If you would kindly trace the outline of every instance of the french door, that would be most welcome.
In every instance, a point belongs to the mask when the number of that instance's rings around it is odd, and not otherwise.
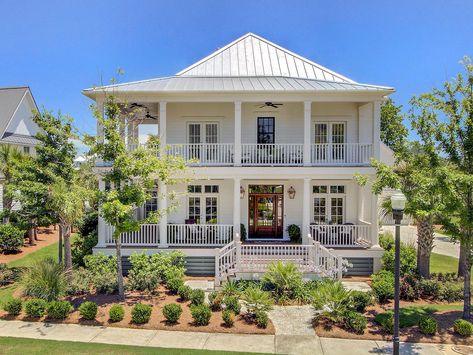
[[[329,159],[333,161],[345,160],[346,127],[346,124],[342,122],[316,122],[314,128],[314,142],[316,145],[316,160],[325,160]]]
[[[283,238],[283,194],[251,194],[249,197],[249,238]]]
[[[188,126],[189,158],[201,160],[208,162],[217,159],[218,148],[216,144],[219,140],[218,131],[218,122],[199,122],[197,123],[189,123]]]

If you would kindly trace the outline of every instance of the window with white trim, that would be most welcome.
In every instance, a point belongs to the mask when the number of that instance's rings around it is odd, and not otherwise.
[[[218,201],[219,185],[188,185],[188,191],[189,195],[188,200],[188,219],[193,221],[197,224],[203,223],[208,224],[218,224]]]
[[[145,218],[148,218],[150,214],[156,212],[158,209],[158,192],[157,190],[153,190],[149,193],[151,194],[150,198],[146,201],[145,206]]]
[[[313,185],[313,222],[317,224],[343,224],[345,221],[345,185]]]

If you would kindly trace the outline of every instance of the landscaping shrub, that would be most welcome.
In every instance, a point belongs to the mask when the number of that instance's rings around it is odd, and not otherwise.
[[[455,282],[449,281],[451,282],[443,282],[441,283],[438,295],[438,300],[441,301],[445,301],[449,303],[463,300],[464,292],[463,284],[460,282]]]
[[[91,284],[89,272],[81,267],[73,270],[70,279],[67,284],[66,294],[71,295],[82,295],[88,293],[90,290],[90,284]]]
[[[153,254],[150,258],[150,264],[153,269],[157,271],[159,278],[164,281],[174,276],[178,276],[182,278],[184,276],[185,268],[185,254],[179,251],[174,251],[170,252],[165,252]]]
[[[342,321],[345,314],[349,309],[353,307],[352,302],[351,291],[345,289],[341,282],[337,281],[338,282],[323,282],[313,293],[313,306],[317,313],[316,318],[322,317],[338,323]]]
[[[379,235],[379,245],[386,251],[390,251],[388,250],[394,249],[395,243],[393,235],[390,232],[386,232]]]
[[[247,288],[242,294],[242,300],[246,306],[247,312],[251,314],[255,314],[259,312],[266,312],[272,309],[273,301],[269,292],[261,290],[261,288],[253,286],[254,287]]]
[[[232,296],[228,296],[223,299],[223,303],[225,307],[225,309],[228,309],[232,311],[236,314],[240,314],[241,308],[241,306],[237,297]]]
[[[456,333],[463,336],[471,336],[473,333],[473,324],[468,321],[462,319],[458,319],[454,322],[453,326],[455,333]]]
[[[229,281],[225,283],[224,282],[223,288],[221,292],[224,297],[231,296],[237,296],[240,294],[241,290],[239,285],[241,284],[242,285],[246,285],[246,283],[244,284],[240,282],[241,283],[237,283],[233,281]],[[246,288],[243,286],[242,286],[242,288]]]
[[[79,232],[81,236],[86,236],[91,234],[92,233],[97,231],[98,223],[98,214],[97,210],[90,210],[92,211],[86,213],[77,227]]]
[[[192,305],[191,308],[191,313],[194,320],[195,325],[203,326],[208,325],[211,317],[212,313],[209,307],[203,304],[199,304],[201,305]]]
[[[92,283],[95,289],[98,294],[103,294],[110,295],[118,293],[118,288],[117,277],[116,273],[106,273],[108,274],[96,275],[92,276]]]
[[[98,308],[97,304],[95,302],[87,301],[81,304],[79,308],[79,312],[82,318],[83,318],[87,320],[94,320],[97,314]]]
[[[269,318],[267,313],[264,311],[257,311],[255,314],[256,323],[258,327],[263,328],[267,328],[269,322]]]
[[[73,308],[70,302],[66,301],[52,301],[48,304],[47,311],[48,318],[52,319],[61,320],[67,318],[69,314],[73,309]]]
[[[436,333],[437,329],[437,322],[434,317],[428,316],[422,316],[419,321],[419,330],[423,333],[429,335],[433,335]]]
[[[145,290],[150,291],[154,291],[158,287],[160,280],[158,272],[153,266],[150,262],[150,256],[143,253],[138,254],[136,253],[129,256],[129,261],[132,263],[132,267],[128,275],[128,288],[132,290],[144,291]]]
[[[25,311],[28,317],[35,318],[39,318],[43,316],[46,312],[47,307],[48,305],[46,301],[42,299],[30,299],[25,302]]]
[[[365,329],[367,325],[367,321],[366,317],[359,313],[352,311],[350,311],[345,314],[344,319],[344,325],[346,329],[357,334],[363,334]]]
[[[22,301],[20,298],[13,298],[13,299],[6,301],[3,307],[3,308],[8,314],[9,315],[16,316],[20,314],[23,306]]]
[[[180,296],[180,300],[183,301],[187,301],[191,299],[192,291],[193,291],[191,287],[183,284],[178,289],[178,295]]]
[[[430,279],[421,279],[419,285],[421,294],[423,298],[428,298],[437,299],[438,297],[441,285],[439,281],[434,279],[428,280]]]
[[[217,292],[218,291],[214,291],[210,293],[208,297],[210,307],[212,310],[213,311],[217,311],[221,310],[222,306],[222,297],[221,293]]]
[[[132,308],[131,315],[132,322],[136,324],[143,324],[148,322],[151,316],[152,308],[150,305],[146,304],[142,304],[138,303]]]
[[[425,316],[429,316],[435,311],[435,307],[423,306],[421,307],[405,307],[400,309],[400,328],[412,327],[419,324],[421,318]],[[389,310],[382,313],[376,314],[374,321],[380,325],[387,331],[392,328],[393,310]]]
[[[294,263],[288,262],[289,263],[284,263],[280,261],[270,263],[266,272],[262,277],[263,285],[271,289],[275,294],[277,299],[278,298],[284,295],[288,297],[288,298],[292,298],[295,290],[302,282],[302,274],[298,270]]]
[[[162,311],[165,318],[171,323],[176,323],[179,319],[182,313],[182,309],[181,305],[177,304],[168,304],[164,306]]]
[[[125,312],[123,306],[119,304],[115,304],[111,306],[109,310],[109,320],[112,322],[118,322],[122,320],[123,320]]]
[[[114,294],[118,291],[117,276],[116,277],[117,269],[117,261],[116,256],[106,256],[102,254],[86,255],[84,259],[85,266],[89,273],[91,282],[98,294]]]
[[[383,317],[378,320],[375,318],[379,325],[380,324],[384,331],[391,334],[393,332],[394,322],[394,316],[392,312],[387,312],[382,314],[385,316]]]
[[[363,313],[367,307],[373,303],[373,296],[371,292],[356,291],[352,291],[351,294],[353,308],[355,311]]]
[[[12,267],[14,268],[7,267],[7,265],[2,263],[1,265],[0,263],[0,287],[8,285],[13,283],[19,280],[21,276],[23,270],[22,268]]]
[[[66,286],[66,281],[62,264],[58,263],[51,256],[37,261],[24,273],[22,280],[24,294],[36,298],[40,298],[49,301],[56,300],[65,294]]]
[[[417,271],[417,255],[416,248],[412,245],[408,245],[404,243],[401,243],[400,256],[401,254],[400,263],[400,270],[401,276],[409,274],[415,274]],[[394,272],[394,266],[395,248],[392,248],[386,251],[385,251],[382,257],[382,265],[383,270]]]
[[[192,289],[191,297],[190,299],[193,305],[199,305],[204,304],[205,300],[205,293],[203,290],[199,289],[194,289],[193,291]]]
[[[18,252],[24,244],[24,236],[26,232],[11,224],[0,224],[0,250],[4,253],[11,253]]]
[[[225,326],[230,327],[234,326],[235,314],[232,310],[229,309],[225,309],[222,314],[222,316]]]
[[[287,227],[287,231],[289,236],[292,243],[301,243],[302,240],[301,235],[301,230],[299,226],[295,224],[292,224]]]
[[[401,278],[400,283],[400,298],[404,300],[411,301],[418,299],[421,295],[421,289],[420,282],[417,276],[411,275],[406,275]]]
[[[372,275],[372,282],[371,286],[374,293],[380,303],[386,302],[394,297],[394,275],[391,271],[382,270],[377,273]]]
[[[98,235],[96,230],[94,230],[86,234],[79,233],[72,241],[71,246],[72,263],[77,267],[85,266],[84,257],[88,255],[92,255],[93,247],[97,244],[98,240]]]

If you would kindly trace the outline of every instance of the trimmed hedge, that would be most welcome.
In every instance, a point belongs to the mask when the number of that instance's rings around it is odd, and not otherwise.
[[[17,298],[13,298],[5,303],[3,307],[3,309],[9,314],[7,315],[15,316],[19,315],[21,313],[23,305],[21,299]]]
[[[176,323],[179,319],[183,311],[181,305],[177,304],[168,304],[163,307],[163,308],[162,312],[165,318],[171,323]]]
[[[194,289],[191,294],[191,295],[190,299],[193,305],[199,305],[204,304],[205,298],[205,292],[201,289]]]
[[[28,317],[35,318],[39,318],[43,316],[46,312],[47,307],[48,305],[46,301],[42,299],[30,299],[25,302],[25,311]]]
[[[212,313],[209,307],[203,304],[199,304],[201,305],[192,305],[191,308],[191,313],[194,320],[195,325],[202,326],[208,325],[211,317]]]
[[[136,324],[143,324],[149,322],[149,320],[151,316],[152,308],[150,305],[146,304],[142,304],[138,303],[132,308],[131,315],[132,322]]]
[[[429,316],[422,316],[419,321],[419,330],[423,333],[429,335],[433,335],[437,332],[437,328],[438,326],[437,322],[433,317]]]
[[[453,326],[455,333],[456,333],[462,336],[471,336],[473,333],[473,324],[463,319],[458,319],[454,322]]]
[[[59,320],[66,319],[71,311],[73,310],[73,307],[70,302],[66,301],[51,301],[48,306],[47,308],[47,312],[48,318]]]
[[[109,320],[112,322],[118,322],[122,320],[123,320],[125,312],[123,306],[119,304],[113,304],[109,310]]]
[[[95,302],[87,301],[80,305],[79,310],[81,317],[87,320],[94,320],[97,314],[98,308],[97,304]]]

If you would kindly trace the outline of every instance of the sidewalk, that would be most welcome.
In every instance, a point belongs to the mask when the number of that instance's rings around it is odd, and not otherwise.
[[[272,335],[231,334],[170,331],[88,326],[67,324],[58,324],[37,322],[7,321],[0,320],[0,336],[7,336],[37,339],[56,340],[143,346],[156,347],[180,348],[229,351],[256,352],[283,354],[323,354],[327,355],[338,354],[387,354],[391,353],[391,346],[390,342],[319,338],[315,334],[307,335],[280,334]],[[401,345],[401,354],[422,354],[437,355],[446,354],[451,355],[459,353],[452,351],[452,345],[436,344],[405,343]]]

